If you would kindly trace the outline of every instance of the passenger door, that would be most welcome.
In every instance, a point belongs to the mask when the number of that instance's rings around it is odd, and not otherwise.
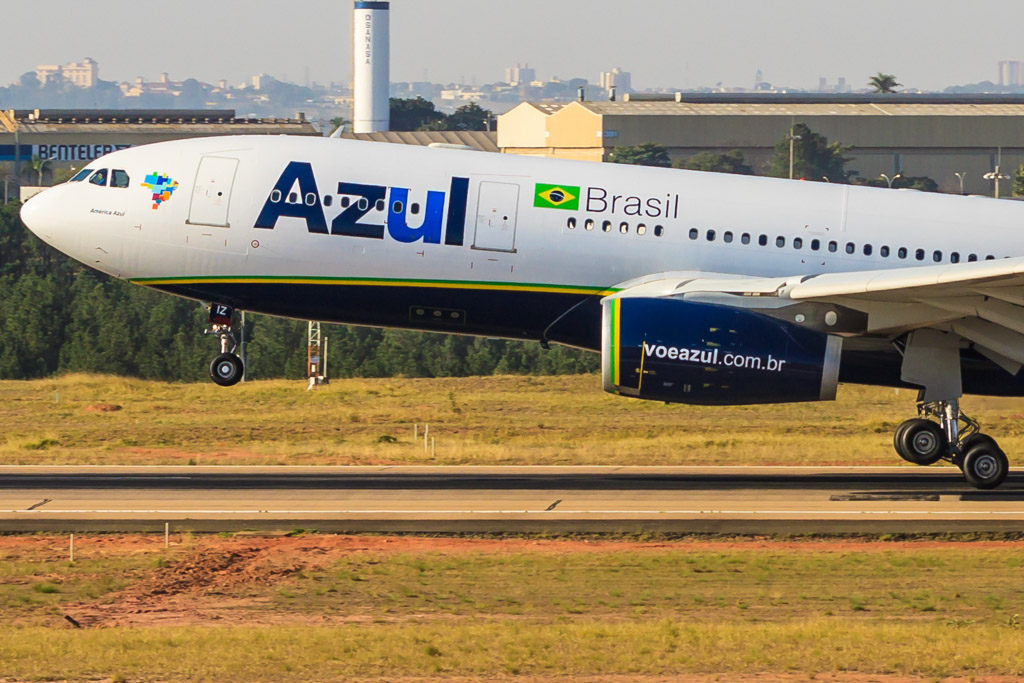
[[[232,158],[207,156],[201,158],[193,187],[189,216],[186,222],[191,225],[200,225],[229,228],[229,210],[231,194],[239,159]]]
[[[509,252],[515,252],[515,238],[519,191],[519,184],[485,181],[479,185],[475,234],[472,247],[476,249]]]

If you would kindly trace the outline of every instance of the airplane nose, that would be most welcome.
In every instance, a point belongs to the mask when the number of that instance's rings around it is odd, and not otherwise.
[[[20,210],[20,217],[22,222],[29,230],[48,243],[52,243],[54,237],[52,209],[47,207],[50,203],[45,195],[50,191],[45,191],[27,200]]]

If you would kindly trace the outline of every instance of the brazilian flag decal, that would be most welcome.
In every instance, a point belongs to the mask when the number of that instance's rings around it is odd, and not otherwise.
[[[538,183],[535,188],[534,206],[541,208],[552,208],[572,210],[579,210],[580,186],[574,186],[542,184]]]

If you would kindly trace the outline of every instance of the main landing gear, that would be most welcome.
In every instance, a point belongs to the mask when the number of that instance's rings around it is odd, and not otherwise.
[[[244,372],[244,366],[242,361],[235,353],[237,344],[232,327],[234,309],[230,306],[215,303],[210,305],[209,314],[210,329],[204,330],[204,334],[212,334],[219,337],[221,352],[211,362],[209,368],[210,376],[213,382],[221,386],[232,386],[236,384],[242,379]]]
[[[905,460],[918,465],[931,465],[943,459],[960,467],[967,482],[978,489],[993,489],[1003,483],[1009,474],[1008,458],[992,437],[981,433],[979,424],[960,411],[959,398],[962,394],[960,354],[962,341],[958,335],[934,329],[921,329],[910,333],[902,344],[896,346],[904,353],[900,377],[903,381],[923,387],[918,398],[918,417],[903,422],[894,433],[894,446],[897,453]]]
[[[960,411],[957,399],[926,403],[922,401],[918,405],[918,417],[903,422],[896,430],[894,436],[894,446],[897,453],[906,461],[923,466],[931,465],[941,460],[948,460],[959,467],[968,483],[979,489],[992,489],[1003,483],[1009,472],[1008,458],[993,438],[980,432],[980,425]],[[938,418],[938,423],[934,421],[928,417]]]

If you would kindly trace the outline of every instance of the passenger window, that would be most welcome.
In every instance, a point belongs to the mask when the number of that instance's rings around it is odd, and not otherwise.
[[[410,205],[410,211],[412,215],[417,215],[421,209],[419,203],[415,203],[415,202]]]
[[[830,241],[828,244],[828,251],[832,253],[836,252],[838,248],[837,242],[835,241]]]
[[[592,231],[594,227],[595,223],[593,219],[586,219],[584,224],[585,230],[590,231]]]
[[[900,247],[898,250],[898,258],[903,259],[907,258],[908,250],[904,247]]]
[[[636,226],[637,227],[636,231],[637,235],[642,235],[646,234],[646,232],[647,228],[645,224],[641,223]]]
[[[577,222],[575,217],[569,217],[567,220],[567,227],[570,229],[575,229],[576,225]]]
[[[784,247],[786,242],[785,237],[781,236],[777,236],[776,240],[775,242],[777,247],[780,248]]]
[[[888,257],[890,253],[890,250],[888,246],[884,245],[880,247],[880,256],[884,257]]]
[[[333,195],[325,195],[323,199],[323,205],[326,207],[331,207],[333,202]]]
[[[968,262],[975,262],[979,259],[977,255],[972,253],[968,255]]]
[[[305,202],[307,206],[314,206],[317,201],[317,195],[311,192],[305,195]]]
[[[937,250],[933,252],[933,261],[937,262],[941,262],[942,260],[942,252]]]
[[[282,198],[282,194],[279,189],[275,189],[271,192],[270,199],[272,203],[279,203]]]
[[[959,263],[960,259],[960,256],[958,252],[952,252],[950,255],[950,259],[951,263]]]
[[[102,169],[97,171],[89,178],[89,183],[99,186],[107,186],[107,176],[108,172],[107,169]]]
[[[384,211],[386,206],[384,199],[380,199],[376,201],[374,206],[377,211]]]
[[[345,196],[343,196],[340,200],[340,204],[341,208],[346,208],[350,205],[351,201],[349,197]]]
[[[992,255],[986,255],[985,260],[994,260],[994,256]]]
[[[298,199],[297,194],[298,193],[292,192],[288,194],[288,203],[297,203]]]
[[[925,255],[925,251],[922,249],[917,249],[915,252],[915,259],[919,261],[925,260],[924,259]]]
[[[68,182],[79,182],[83,180],[90,175],[93,171],[93,169],[87,168],[83,169],[73,176]]]
[[[626,222],[621,222],[619,227],[621,235],[622,234],[627,234],[629,229],[629,224]]]
[[[392,204],[392,212],[397,214],[402,212],[404,207],[403,203],[400,201],[394,201]]]
[[[664,230],[663,226],[659,225],[656,225],[654,229],[654,234],[656,237],[660,237],[664,234]]]
[[[605,220],[602,224],[602,230],[605,232],[609,232],[611,228],[611,221]]]
[[[803,245],[802,238],[796,237],[793,241],[793,245],[794,249],[801,249]]]
[[[817,252],[820,248],[820,241],[817,239],[813,239],[810,245],[812,250]]]
[[[747,233],[743,233],[741,237],[741,240],[742,244],[749,244],[751,240],[751,236]]]
[[[871,255],[873,250],[872,245],[866,243],[863,247],[863,253],[866,257]]]
[[[706,234],[706,238],[709,242],[715,240],[716,234],[714,230],[708,230]]]
[[[723,241],[726,243],[731,243],[733,240],[733,233],[729,231],[728,231],[723,234]]]
[[[361,197],[356,201],[357,208],[361,211],[368,211],[370,206],[369,201],[366,197]]]
[[[763,234],[758,237],[758,244],[761,246],[766,246],[767,244],[767,236]]]
[[[854,254],[856,249],[854,243],[850,242],[848,242],[845,247],[845,250],[847,254]]]
[[[127,188],[130,182],[128,174],[123,170],[114,169],[112,173],[110,186],[117,188]]]
[[[696,228],[692,228],[689,232],[689,238],[692,240],[697,240],[699,236],[699,232]]]

